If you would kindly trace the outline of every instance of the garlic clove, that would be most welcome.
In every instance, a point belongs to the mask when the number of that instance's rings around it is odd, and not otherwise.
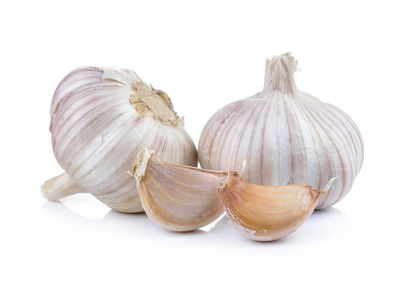
[[[133,166],[132,172],[137,182],[137,186],[142,205],[148,217],[164,228],[168,230],[181,232],[194,230],[210,223],[224,212],[224,208],[217,192],[217,188],[223,184],[227,177],[227,173],[225,172],[206,170],[198,168],[165,162],[153,157],[153,151],[144,148],[139,154]]]
[[[301,184],[296,184],[280,186],[268,186],[256,185],[244,182],[237,173],[230,172],[226,181],[218,190],[228,216],[232,224],[241,234],[250,239],[258,241],[273,241],[284,237],[296,231],[313,212],[319,200],[319,196],[327,191],[331,186],[335,178],[331,179],[323,190],[318,190],[309,185]]]

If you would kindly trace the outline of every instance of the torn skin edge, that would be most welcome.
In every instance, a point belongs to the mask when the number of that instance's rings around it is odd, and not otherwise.
[[[128,173],[136,179],[136,182],[138,188],[140,184],[140,183],[146,172],[148,163],[154,152],[155,151],[146,148],[142,148],[137,157],[133,165],[131,172]]]
[[[333,179],[332,177],[320,192],[321,195],[328,193],[328,192],[332,186],[334,182],[339,178],[337,177],[333,177]]]

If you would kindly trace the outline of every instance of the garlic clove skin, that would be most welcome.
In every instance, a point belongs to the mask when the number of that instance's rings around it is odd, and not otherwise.
[[[258,241],[273,241],[284,237],[296,231],[313,212],[318,202],[320,195],[328,190],[335,179],[331,179],[323,190],[318,190],[309,185],[300,184],[296,184],[281,186],[264,186],[247,183],[242,180],[237,173],[230,172],[227,180],[218,190],[228,216],[235,229],[247,238]]]
[[[207,225],[220,216],[224,211],[223,206],[218,194],[217,189],[227,179],[227,173],[223,172],[207,170],[162,161],[152,156],[153,152],[147,149],[143,149],[139,154],[137,159],[134,164],[132,171],[137,182],[137,186],[142,205],[149,218],[165,229],[178,232],[191,231]]]
[[[68,188],[70,183],[74,183],[83,190],[90,193],[115,211],[133,213],[143,211],[135,181],[127,173],[141,148],[146,147],[153,149],[157,157],[167,161],[188,165],[197,166],[197,153],[194,143],[184,128],[183,121],[175,112],[167,94],[152,87],[140,79],[134,71],[116,68],[82,67],[73,71],[64,78],[56,89],[51,105],[51,128],[53,149],[56,159],[69,177],[59,179],[57,187],[44,186],[46,192],[45,196],[50,196],[52,188],[59,190],[63,187]],[[53,199],[74,191],[66,190],[64,194],[59,191],[52,196]],[[61,181],[66,182],[62,186]]]
[[[291,54],[284,54],[267,60],[264,90],[257,94],[230,104],[217,111],[206,124],[201,134],[198,147],[200,164],[202,168],[225,171],[230,170],[241,172],[243,161],[247,161],[247,166],[244,173],[244,179],[250,183],[264,185],[309,184],[317,188],[326,184],[331,176],[340,177],[328,193],[321,196],[317,208],[320,209],[329,207],[341,200],[350,190],[363,162],[364,150],[362,138],[359,130],[350,117],[341,110],[297,89],[293,74],[297,68],[297,62]]]

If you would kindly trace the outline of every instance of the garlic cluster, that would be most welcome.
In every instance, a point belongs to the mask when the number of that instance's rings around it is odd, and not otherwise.
[[[42,188],[44,196],[52,200],[56,200],[69,194],[80,192],[88,192],[114,210],[131,213],[143,211],[136,187],[135,180],[127,173],[136,157],[142,147],[147,147],[153,150],[156,157],[168,161],[195,166],[197,165],[197,152],[193,142],[184,128],[183,121],[174,111],[171,101],[166,93],[155,89],[141,80],[132,70],[109,68],[85,67],[74,70],[63,79],[56,89],[51,105],[51,121],[50,130],[52,134],[52,140],[53,150],[57,160],[66,173],[47,181]]]
[[[204,128],[199,141],[199,156],[202,169],[197,167],[197,150],[184,128],[182,119],[178,117],[167,94],[143,82],[133,71],[124,69],[88,67],[76,69],[65,77],[56,89],[51,106],[51,129],[54,154],[66,173],[48,180],[42,187],[43,196],[51,200],[57,200],[70,194],[88,192],[116,211],[132,213],[145,211],[149,218],[164,228],[173,231],[191,231],[206,225],[217,218],[225,211],[234,227],[247,238],[259,241],[272,241],[284,237],[297,230],[316,208],[327,208],[343,198],[350,189],[363,161],[363,143],[359,130],[351,119],[341,110],[297,89],[292,76],[297,67],[297,62],[289,53],[267,60],[264,90],[256,95],[231,103],[217,112],[208,122]]]
[[[361,167],[363,159],[363,143],[359,130],[349,116],[339,109],[297,89],[293,75],[297,68],[297,62],[289,53],[267,60],[264,90],[257,94],[230,104],[224,107],[211,117],[203,129],[199,143],[199,160],[202,168],[225,171],[230,170],[241,172],[244,160],[247,164],[244,174],[245,180],[251,183],[266,185],[282,185],[298,183],[309,184],[317,188],[325,185],[331,177],[339,177],[328,193],[321,196],[317,208],[327,208],[342,199],[349,191]]]

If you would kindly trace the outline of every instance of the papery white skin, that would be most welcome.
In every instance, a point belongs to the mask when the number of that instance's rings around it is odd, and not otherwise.
[[[184,129],[182,120],[178,119],[176,125],[170,125],[159,121],[148,115],[142,115],[138,113],[129,101],[130,97],[135,91],[133,87],[138,82],[143,83],[134,71],[122,69],[112,68],[83,67],[75,70],[66,76],[56,89],[51,106],[51,126],[53,150],[57,160],[68,175],[60,176],[64,181],[70,178],[84,191],[91,193],[97,198],[116,211],[125,212],[139,212],[143,211],[136,188],[135,180],[127,173],[141,148],[146,147],[154,150],[156,157],[163,160],[193,166],[197,166],[197,152],[192,140]],[[44,196],[48,195],[47,191],[60,189],[61,185],[53,189],[47,182],[43,188]]]
[[[333,177],[339,177],[328,193],[320,197],[317,208],[321,209],[329,207],[343,198],[349,191],[361,167],[363,159],[363,143],[359,130],[349,116],[335,106],[325,103],[310,95],[297,89],[293,75],[297,67],[297,62],[289,53],[267,60],[264,90],[256,95],[232,103],[224,107],[211,117],[204,128],[199,141],[199,160],[202,167],[215,170],[232,170],[241,172],[245,161],[244,179],[250,183],[266,185],[281,185],[303,183],[319,188],[325,184]]]

